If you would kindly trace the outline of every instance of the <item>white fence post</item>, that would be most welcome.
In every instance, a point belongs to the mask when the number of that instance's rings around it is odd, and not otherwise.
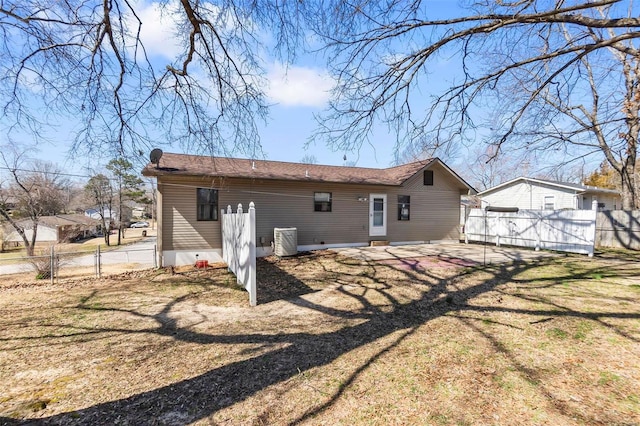
[[[227,206],[227,211],[222,210],[222,229],[223,251],[223,259],[227,264],[229,271],[235,274],[238,282],[249,292],[250,305],[255,306],[257,302],[256,267],[256,243],[255,204],[251,202],[247,213],[243,213],[243,207],[239,203],[236,214],[232,213],[231,206]]]
[[[256,258],[256,225],[255,204],[250,201],[248,216],[249,220],[248,227],[249,247],[248,260],[249,264],[248,279],[248,290],[250,294],[250,306],[257,306],[257,288],[256,279],[257,275]]]

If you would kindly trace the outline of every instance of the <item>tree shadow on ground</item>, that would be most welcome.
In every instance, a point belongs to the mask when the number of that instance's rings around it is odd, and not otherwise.
[[[189,342],[243,344],[285,343],[270,351],[252,358],[230,363],[197,376],[124,398],[37,420],[37,423],[52,424],[166,424],[187,424],[207,417],[222,409],[242,401],[271,386],[288,380],[310,369],[329,364],[344,354],[397,332],[399,337],[359,365],[355,365],[345,384],[328,397],[293,420],[292,425],[309,419],[329,408],[349,385],[377,358],[397,345],[420,326],[444,315],[468,310],[471,306],[467,303],[547,260],[527,263],[521,262],[481,269],[488,277],[468,286],[451,286],[452,282],[476,271],[476,269],[461,269],[460,273],[444,276],[432,271],[418,273],[407,269],[398,270],[410,284],[421,289],[420,297],[407,301],[401,301],[391,293],[394,285],[376,279],[377,273],[390,267],[370,262],[364,266],[366,274],[378,286],[373,290],[388,302],[385,307],[369,303],[363,299],[361,288],[356,286],[356,291],[345,285],[338,289],[345,295],[364,305],[358,316],[364,320],[356,324],[325,333],[253,334],[234,335],[220,334],[200,334],[181,329],[168,315],[177,301],[170,302],[154,319],[159,323],[157,330],[147,331]],[[575,316],[606,318],[621,317],[621,312],[586,313],[572,311],[564,312],[553,309],[542,310],[526,312],[532,315]],[[307,309],[323,311],[327,315],[349,318],[353,315],[352,311],[335,308],[327,309],[320,305],[310,303],[296,295],[289,301]],[[347,269],[338,273],[338,281],[351,282],[353,278],[362,276],[350,262],[337,257]],[[286,293],[274,291],[274,295],[282,296],[293,293],[307,294],[312,289],[293,278],[292,289]],[[590,423],[593,419],[583,416],[570,406],[557,406],[558,410],[564,415]],[[525,375],[533,374],[524,366],[515,363],[515,368]],[[20,422],[7,418],[0,418],[0,423],[11,424]],[[262,269],[278,266],[261,264]]]
[[[316,291],[297,278],[285,272],[277,266],[277,259],[274,257],[269,260],[261,258],[257,258],[257,278],[256,282],[257,290],[257,298],[258,304],[263,304],[279,300],[284,300],[302,296]],[[309,261],[304,258],[300,255],[300,261]]]

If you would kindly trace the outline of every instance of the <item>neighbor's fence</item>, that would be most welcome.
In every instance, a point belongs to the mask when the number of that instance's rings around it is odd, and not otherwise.
[[[598,212],[596,222],[596,247],[610,247],[640,250],[640,211],[628,211],[619,210],[615,211],[608,211]]]
[[[250,202],[248,213],[243,213],[243,208],[239,203],[236,214],[232,212],[231,206],[228,206],[226,212],[223,208],[221,217],[222,229],[222,243],[223,259],[227,264],[230,271],[236,275],[238,283],[242,285],[249,293],[250,305],[254,307],[257,303],[256,274],[256,216],[254,203]]]
[[[28,257],[22,257],[4,258],[0,260],[0,275],[33,273],[35,278],[46,279],[54,283],[56,279],[93,276],[100,278],[104,272],[115,273],[157,267],[156,246],[149,248],[128,249],[118,248],[106,251],[99,246],[94,250],[88,251],[75,251],[71,252],[57,251],[55,246],[50,247],[49,252],[45,254]]]
[[[539,249],[545,249],[593,255],[595,239],[596,219],[596,210],[559,210],[555,211],[533,210],[521,210],[517,212],[493,212],[480,209],[472,209],[466,221],[464,230],[466,242],[472,241],[525,247]]]

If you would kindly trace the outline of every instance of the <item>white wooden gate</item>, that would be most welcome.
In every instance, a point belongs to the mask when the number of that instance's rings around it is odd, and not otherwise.
[[[478,209],[472,209],[465,223],[464,233],[466,241],[484,242],[526,247],[538,249],[545,249],[593,255],[595,239],[596,210],[559,210],[555,211],[541,210],[521,210],[517,212],[495,212]]]
[[[239,203],[236,214],[232,212],[231,206],[228,206],[226,212],[223,208],[221,216],[222,224],[222,243],[223,259],[227,264],[230,271],[236,275],[238,283],[244,287],[249,293],[250,305],[255,307],[257,303],[256,274],[256,229],[255,218],[256,216],[254,202],[250,202],[248,213],[243,213],[243,208]]]

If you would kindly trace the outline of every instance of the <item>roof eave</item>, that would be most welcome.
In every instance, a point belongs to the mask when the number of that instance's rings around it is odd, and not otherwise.
[[[581,194],[588,192],[598,192],[603,193],[620,194],[613,190],[609,190],[601,188],[585,188],[585,189],[568,186],[561,183],[541,180],[533,178],[529,178],[521,176],[510,180],[483,191],[476,194],[482,196],[495,191],[512,184],[518,181],[529,182],[533,182],[542,185],[552,186],[554,187],[567,189],[571,191],[574,191],[576,195]]]

